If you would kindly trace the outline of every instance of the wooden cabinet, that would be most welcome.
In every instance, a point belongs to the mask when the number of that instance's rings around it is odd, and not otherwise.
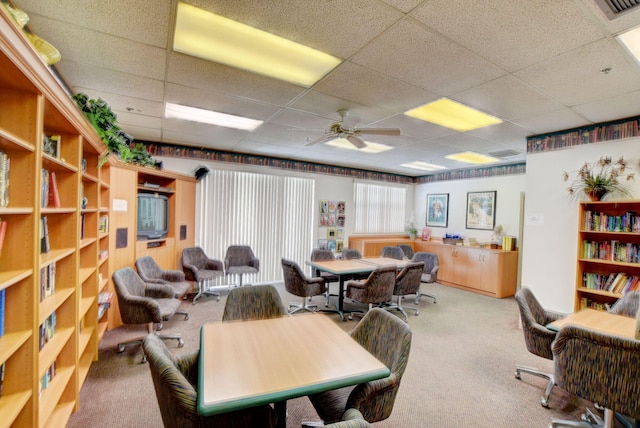
[[[498,298],[508,297],[515,294],[517,279],[517,251],[506,251],[473,247],[466,247],[443,244],[437,241],[415,241],[415,251],[423,251],[437,253],[439,260],[438,282]]]
[[[48,68],[42,61],[4,8],[0,4],[0,151],[9,158],[8,203],[0,206],[0,219],[7,223],[0,259],[0,292],[4,294],[4,335],[0,336],[0,365],[5,366],[0,399],[0,427],[65,427],[70,414],[78,408],[79,392],[91,364],[98,357],[98,345],[105,326],[98,321],[98,293],[105,288],[109,269],[104,263],[109,255],[100,251],[108,248],[109,236],[98,232],[100,217],[108,217],[109,165],[98,168],[98,156],[106,149],[94,130]],[[57,136],[53,152],[43,150],[44,138]],[[57,189],[57,198],[48,195]]]
[[[182,248],[194,246],[195,232],[196,178],[168,171],[130,165],[119,164],[113,162],[110,168],[111,184],[110,188],[111,204],[121,208],[112,210],[111,216],[109,269],[111,272],[126,266],[135,268],[135,261],[144,256],[151,256],[162,269],[181,269],[180,259]],[[139,193],[155,195],[166,197],[168,202],[168,232],[166,236],[155,239],[148,239],[144,237],[138,237],[137,224],[137,197]],[[113,300],[109,314],[108,329],[115,328],[122,324],[118,311],[117,299]],[[111,292],[114,286],[110,281]]]
[[[640,212],[640,201],[635,201],[599,202],[581,202],[579,210],[578,251],[577,260],[575,309],[590,307],[596,309],[605,310],[626,292],[638,288],[638,278],[640,278],[640,217],[637,217]]]
[[[408,238],[407,235],[392,235],[378,236],[360,235],[358,236],[350,236],[348,240],[348,248],[357,249],[365,257],[379,257],[384,246],[395,246],[399,244],[408,244],[413,246],[415,241]]]

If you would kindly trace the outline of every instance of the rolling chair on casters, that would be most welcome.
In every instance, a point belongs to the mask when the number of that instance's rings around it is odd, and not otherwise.
[[[216,296],[216,300],[220,301],[220,294],[217,292],[207,287],[209,281],[224,275],[223,263],[216,259],[212,259],[208,258],[203,249],[199,247],[183,248],[181,259],[182,261],[183,271],[187,280],[192,281],[198,285],[198,292],[193,299],[193,305],[199,297],[205,294]]]
[[[224,262],[225,275],[238,275],[239,279],[239,283],[238,286],[243,287],[243,275],[250,274],[258,274],[260,267],[260,263],[258,258],[254,254],[252,250],[249,246],[244,246],[237,245],[228,247]]]

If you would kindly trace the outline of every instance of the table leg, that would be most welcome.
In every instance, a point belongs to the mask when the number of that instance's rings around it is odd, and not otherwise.
[[[337,310],[340,316],[342,321],[346,321],[346,319],[344,315],[344,278],[343,274],[338,276],[339,280],[339,294],[338,299]]]
[[[277,422],[276,427],[279,428],[286,428],[286,420],[287,416],[286,405],[286,400],[274,403],[274,407],[277,417]]]

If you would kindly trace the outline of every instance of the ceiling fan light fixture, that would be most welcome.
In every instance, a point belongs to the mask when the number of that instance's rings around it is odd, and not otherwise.
[[[494,157],[470,151],[465,151],[467,152],[463,152],[447,155],[446,154],[445,158],[465,163],[474,164],[485,164],[497,162],[500,160]]]
[[[387,151],[393,149],[393,147],[388,145],[366,141],[366,147],[360,148],[360,149],[355,146],[345,138],[336,138],[324,143],[327,145],[338,148],[350,150],[355,150],[360,152],[365,153],[375,154]]]
[[[438,170],[447,169],[447,167],[435,164],[425,162],[421,161],[413,161],[413,162],[402,164],[400,166],[409,168],[422,170],[429,171],[434,171]]]
[[[451,129],[461,132],[468,131],[496,124],[502,123],[501,119],[472,108],[447,98],[441,98],[435,101],[405,112],[405,115],[429,122]]]
[[[199,108],[170,103],[165,103],[165,118],[170,118],[184,120],[242,130],[252,131],[262,124],[263,121],[248,118]]]
[[[310,87],[342,62],[339,58],[272,34],[184,3],[178,2],[173,47],[174,51],[257,73],[305,87]]]

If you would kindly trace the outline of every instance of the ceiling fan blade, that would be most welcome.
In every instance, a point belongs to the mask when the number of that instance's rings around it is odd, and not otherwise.
[[[359,137],[354,135],[351,135],[346,137],[347,140],[359,149],[367,147],[365,141],[360,138]]]
[[[308,146],[326,142],[336,138],[336,136],[332,134],[326,134],[307,143],[305,146]]]
[[[399,136],[401,132],[399,128],[363,128],[355,130],[358,134],[369,135],[384,135]]]

